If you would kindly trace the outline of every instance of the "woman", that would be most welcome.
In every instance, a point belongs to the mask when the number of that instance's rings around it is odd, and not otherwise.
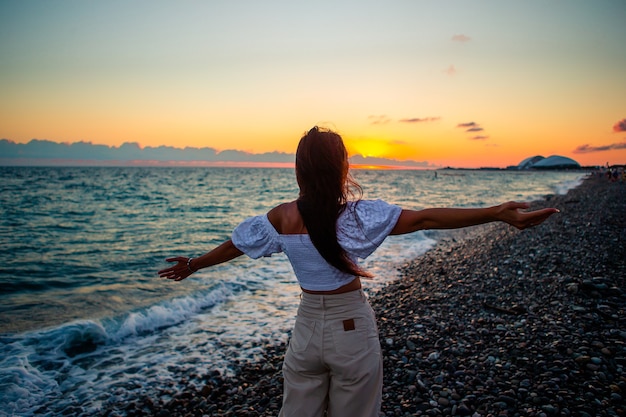
[[[420,210],[405,210],[380,200],[360,200],[363,191],[350,177],[347,151],[340,136],[334,132],[314,127],[301,138],[296,155],[296,176],[300,192],[297,200],[279,205],[265,214],[247,219],[234,229],[231,239],[198,258],[177,257],[166,259],[177,264],[158,273],[161,277],[181,281],[198,270],[234,259],[245,253],[253,259],[285,251],[302,289],[301,301],[283,366],[284,384],[283,406],[279,415],[285,417],[321,417],[326,410],[328,417],[359,416],[379,416],[382,393],[382,357],[374,314],[361,288],[361,278],[372,278],[371,274],[361,268],[356,261],[370,255],[388,235],[404,234],[426,229],[445,229],[458,228],[501,220],[520,229],[540,224],[558,210],[551,208],[528,212],[521,212],[528,204],[511,202],[488,208],[469,209],[439,208]]]

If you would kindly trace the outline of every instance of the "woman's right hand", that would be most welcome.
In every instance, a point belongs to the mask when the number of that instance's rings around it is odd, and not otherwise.
[[[547,208],[530,211],[521,211],[522,209],[526,209],[530,206],[526,203],[512,202],[506,202],[497,207],[498,211],[497,217],[502,221],[507,223],[521,230],[541,224],[553,214],[561,212],[555,208]]]

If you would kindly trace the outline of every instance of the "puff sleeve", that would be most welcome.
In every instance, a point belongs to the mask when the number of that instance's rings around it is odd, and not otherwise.
[[[370,255],[377,249],[391,232],[395,226],[402,211],[401,207],[386,202],[382,200],[364,200],[356,202],[350,203],[346,210],[342,213],[338,227],[338,239],[340,244],[347,252],[360,258],[364,259]]]
[[[246,219],[236,227],[233,231],[231,239],[234,245],[240,250],[250,257],[255,259],[283,251],[278,234],[265,214]]]

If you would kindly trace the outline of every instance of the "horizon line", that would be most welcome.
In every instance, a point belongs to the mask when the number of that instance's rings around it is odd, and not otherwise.
[[[248,168],[271,169],[295,169],[295,162],[264,162],[242,161],[183,161],[173,160],[169,161],[149,160],[87,160],[48,158],[0,158],[0,167],[60,167],[82,167],[87,168],[91,167],[98,168],[114,167],[175,168]],[[373,164],[350,163],[350,169],[359,170],[399,170],[422,171],[451,170],[492,170],[515,171],[517,166],[498,167],[494,166],[468,167],[440,166],[417,166]],[[580,166],[579,170],[597,169],[603,165],[592,165],[590,166]],[[622,166],[622,164],[617,164],[613,166]]]
[[[158,160],[109,160],[42,158],[0,158],[0,166],[11,167],[107,167],[205,167],[209,168],[213,167],[220,168],[262,168],[295,169],[295,162],[226,161],[205,161],[201,160],[195,161],[170,160],[166,161]],[[350,163],[350,169],[395,170],[431,170],[443,168],[434,166],[426,167],[406,166],[408,165]]]

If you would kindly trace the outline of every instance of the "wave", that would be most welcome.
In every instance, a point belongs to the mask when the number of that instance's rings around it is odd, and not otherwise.
[[[202,311],[212,307],[229,299],[242,289],[243,285],[232,283],[227,283],[221,282],[207,292],[183,297],[168,301],[161,304],[152,306],[144,311],[130,313],[116,330],[114,336],[116,340],[121,340],[132,335],[135,336],[152,332],[161,329],[177,325]]]
[[[176,326],[211,308],[228,300],[241,291],[242,285],[231,283],[219,283],[210,289],[196,294],[178,298],[112,319],[96,320],[79,320],[49,329],[0,338],[0,415],[20,415],[25,416],[38,415],[45,409],[55,416],[72,402],[77,390],[98,391],[96,371],[92,370],[105,356],[109,362],[124,362],[131,347],[137,343],[137,339],[146,339],[166,328]],[[117,352],[119,359],[114,359],[110,352]]]
[[[580,175],[579,177],[572,179],[567,179],[557,183],[553,185],[554,190],[557,195],[565,195],[570,190],[575,188],[579,186],[588,175]]]

